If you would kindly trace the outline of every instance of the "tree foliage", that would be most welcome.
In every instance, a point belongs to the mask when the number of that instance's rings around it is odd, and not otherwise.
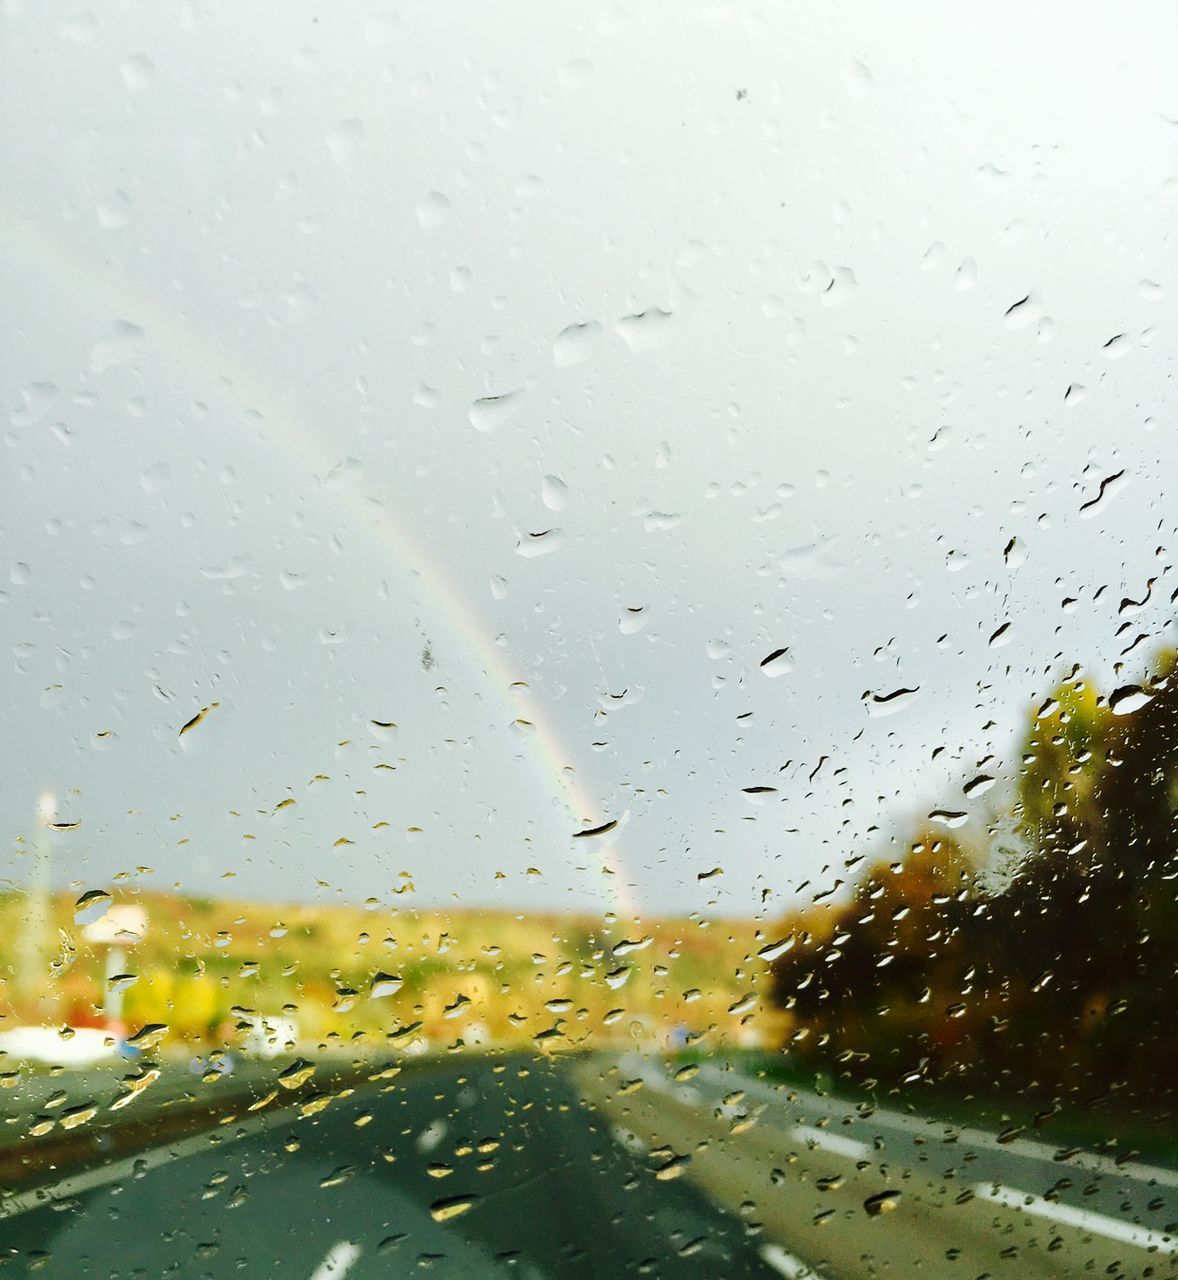
[[[800,1019],[791,1046],[796,1053],[863,1079],[890,1084],[923,1079],[1046,1097],[1162,1099],[1178,1095],[1178,892],[1178,656],[1164,652],[1141,690],[1102,696],[1083,673],[1075,670],[1030,714],[1011,817],[1025,847],[1012,876],[998,887],[986,872],[986,849],[977,857],[939,829],[916,832],[897,861],[872,863],[821,937],[795,922],[798,943],[773,964],[773,998]]]

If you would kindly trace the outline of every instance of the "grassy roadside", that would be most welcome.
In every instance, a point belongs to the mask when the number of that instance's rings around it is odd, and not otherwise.
[[[1062,1102],[1053,1110],[1038,1100],[998,1095],[983,1096],[955,1091],[944,1085],[923,1083],[906,1089],[898,1087],[873,1090],[780,1053],[732,1048],[719,1052],[684,1052],[675,1056],[676,1062],[730,1063],[734,1069],[770,1084],[782,1084],[843,1100],[851,1107],[867,1104],[926,1117],[954,1126],[976,1128],[997,1135],[1027,1138],[1064,1149],[1073,1147],[1119,1160],[1137,1159],[1178,1168],[1178,1115],[1160,1106],[1155,1110],[1120,1103],[1113,1097],[1086,1102]]]

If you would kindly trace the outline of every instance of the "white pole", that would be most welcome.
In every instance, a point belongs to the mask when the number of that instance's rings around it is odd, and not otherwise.
[[[20,949],[18,967],[18,985],[24,997],[32,1007],[36,1018],[44,1017],[46,1000],[47,961],[50,908],[51,855],[50,826],[56,815],[55,796],[48,790],[39,797],[37,826],[33,841],[32,859],[27,889],[24,925],[20,935]]]

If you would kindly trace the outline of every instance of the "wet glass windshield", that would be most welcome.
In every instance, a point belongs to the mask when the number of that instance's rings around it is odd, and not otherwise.
[[[1178,895],[1173,226],[1178,205],[1174,16],[1161,4],[1115,13],[1001,5],[976,14],[860,5],[322,6],[305,3],[66,6],[14,2],[0,15],[0,327],[0,611],[5,637],[4,847],[0,867],[0,1270],[17,1277],[286,1276],[762,1277],[1178,1275]]]

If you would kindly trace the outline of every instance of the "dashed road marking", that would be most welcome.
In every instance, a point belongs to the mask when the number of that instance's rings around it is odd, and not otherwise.
[[[975,1194],[993,1202],[1066,1225],[1139,1247],[1169,1254],[1178,1252],[1178,1238],[1162,1232],[1138,1226],[1124,1220],[1087,1210],[1083,1210],[1000,1184],[980,1183],[974,1187]]]

